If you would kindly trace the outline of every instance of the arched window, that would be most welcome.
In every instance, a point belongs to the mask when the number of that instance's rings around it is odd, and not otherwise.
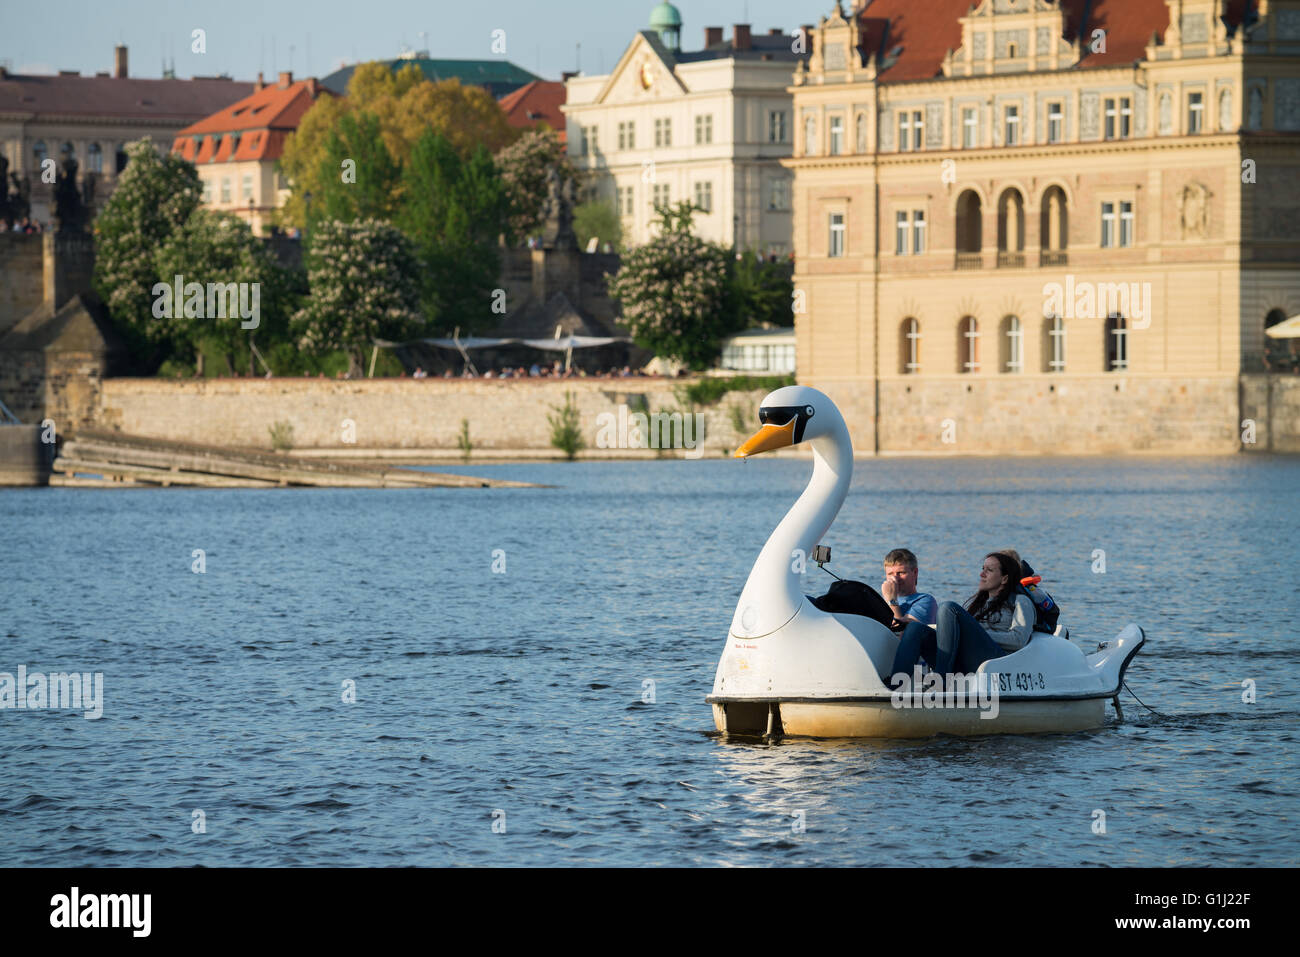
[[[115,152],[115,172],[120,173],[126,168],[129,158],[123,146],[119,145]]]
[[[89,172],[102,173],[103,160],[102,151],[100,145],[96,142],[91,142],[88,147],[88,152],[87,167]]]
[[[1040,265],[1046,266],[1067,264],[1068,233],[1068,215],[1064,191],[1058,186],[1051,186],[1045,192],[1042,199],[1040,217]]]
[[[998,217],[998,251],[1012,253],[1022,251],[1024,247],[1023,237],[1024,233],[1023,200],[1018,190],[1010,189],[1004,191],[999,200]]]
[[[900,328],[900,370],[902,374],[915,374],[920,372],[919,350],[921,337],[918,320],[914,318],[908,318],[903,321]]]
[[[70,142],[64,142],[60,148],[61,158],[76,160],[76,150],[74,144]]]
[[[1044,324],[1044,371],[1051,373],[1060,373],[1066,370],[1066,332],[1063,318],[1059,316],[1046,317]]]
[[[48,156],[48,152],[46,144],[43,140],[37,140],[33,146],[33,160],[37,175],[39,175],[41,165]]]
[[[968,316],[963,319],[959,326],[958,355],[958,372],[963,373],[974,373],[979,371],[979,334],[976,318]]]
[[[1106,370],[1111,371],[1128,371],[1127,324],[1124,317],[1112,314],[1106,321]]]
[[[1265,336],[1263,359],[1265,370],[1273,372],[1297,371],[1296,356],[1292,344],[1298,340],[1274,338]],[[1268,313],[1264,321],[1264,328],[1267,329],[1279,324],[1285,320],[1285,313],[1280,309],[1274,309]]]
[[[1000,340],[1000,365],[1001,371],[1009,373],[1019,373],[1023,371],[1023,328],[1017,316],[1007,316],[1002,320]]]
[[[957,268],[980,268],[982,264],[980,257],[982,238],[982,205],[978,194],[972,190],[965,190],[958,199],[957,206],[955,246],[957,251]]]

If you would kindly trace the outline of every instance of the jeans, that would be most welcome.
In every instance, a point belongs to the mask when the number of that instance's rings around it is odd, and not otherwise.
[[[923,657],[937,673],[974,673],[982,662],[1008,654],[989,635],[981,625],[956,602],[944,602],[938,608],[936,629],[920,623],[909,623],[902,633],[890,675],[901,673],[911,675],[915,666]]]

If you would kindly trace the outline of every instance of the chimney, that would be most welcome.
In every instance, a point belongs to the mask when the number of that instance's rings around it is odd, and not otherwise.
[[[128,49],[126,45],[120,44],[115,46],[115,55],[114,78],[127,78],[128,74]]]
[[[264,80],[263,73],[259,70],[254,86],[254,92],[259,91],[265,88],[266,85]]]
[[[737,24],[734,26],[733,41],[733,48],[737,51],[746,51],[752,49],[750,24]]]
[[[317,78],[311,77],[305,81],[307,91],[312,99],[316,99],[319,94],[320,87]]]
[[[579,75],[579,71],[562,71],[561,78],[561,83],[566,83],[570,79]]]
[[[768,34],[770,36],[781,36],[783,32],[781,28],[770,28]]]
[[[723,31],[722,27],[705,27],[705,45],[706,49],[710,48],[722,42],[723,36]]]
[[[292,71],[279,71],[278,89],[287,89],[293,82]]]

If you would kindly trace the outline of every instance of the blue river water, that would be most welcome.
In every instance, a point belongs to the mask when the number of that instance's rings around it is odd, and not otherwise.
[[[102,718],[55,710],[0,710],[0,865],[1152,865],[1297,865],[1300,593],[1300,459],[1220,458],[858,460],[850,496],[827,537],[838,574],[878,584],[883,553],[904,544],[921,557],[921,587],[942,599],[970,596],[985,551],[1015,546],[1042,574],[1077,642],[1088,651],[1135,620],[1150,637],[1128,674],[1129,687],[1154,713],[1125,694],[1123,720],[1089,733],[893,741],[730,742],[714,735],[708,695],[738,593],[765,538],[808,480],[808,460],[531,464],[445,469],[553,484],[545,489],[279,490],[0,490],[0,672],[103,672]],[[819,595],[831,578],[812,566],[805,591]]]

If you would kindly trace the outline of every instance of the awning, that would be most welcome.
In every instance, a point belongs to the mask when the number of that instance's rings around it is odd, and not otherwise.
[[[428,338],[399,343],[378,339],[372,340],[376,346],[387,348],[417,344],[423,344],[455,351],[490,348],[512,345],[523,345],[541,350],[556,351],[596,347],[632,341],[631,337],[597,337],[572,335],[560,338],[536,339],[469,337],[459,339],[449,338]]]
[[[1300,338],[1300,314],[1289,318],[1266,329],[1265,333],[1269,338],[1281,339]]]

